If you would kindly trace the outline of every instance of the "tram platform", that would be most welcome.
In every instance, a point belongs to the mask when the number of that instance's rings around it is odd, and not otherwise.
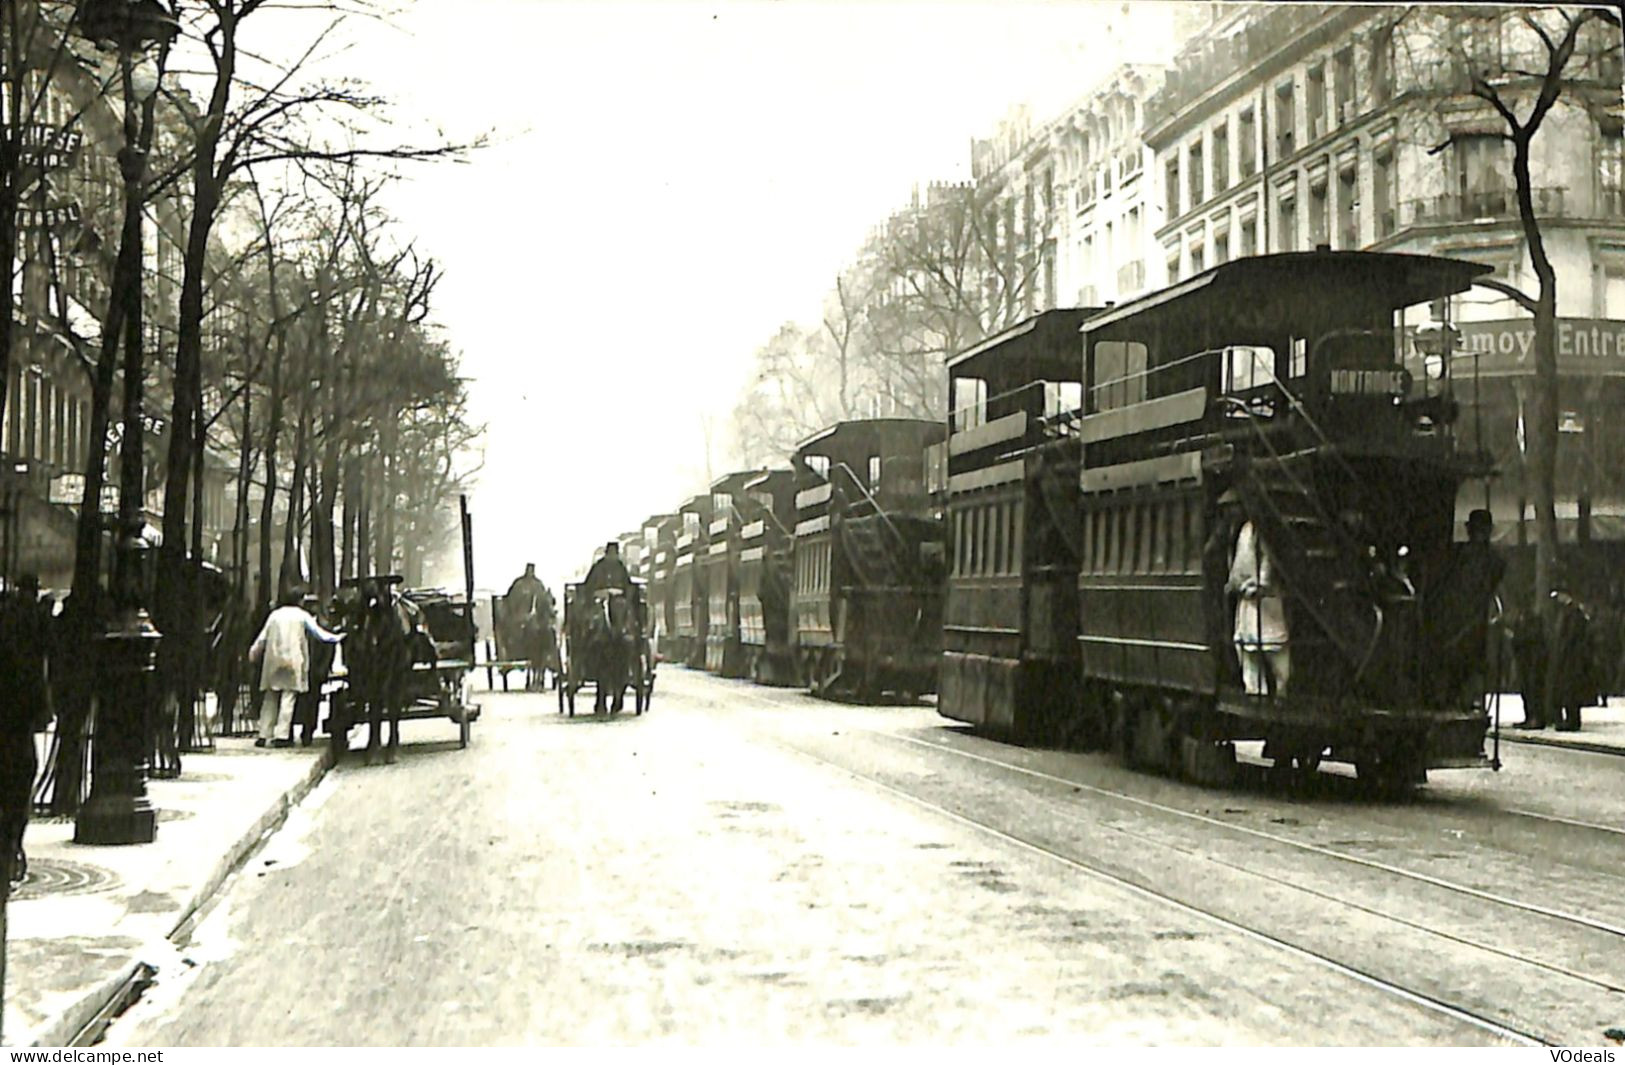
[[[1606,705],[1586,707],[1581,712],[1582,728],[1575,732],[1558,732],[1552,726],[1539,730],[1523,730],[1513,726],[1525,719],[1522,698],[1514,692],[1500,695],[1501,737],[1503,741],[1577,749],[1604,753],[1625,755],[1625,697],[1611,697]]]
[[[89,846],[72,843],[74,825],[66,819],[34,819],[28,826],[25,843],[31,871],[8,905],[8,953],[4,976],[4,1024],[0,1042],[8,1046],[68,1046],[93,1040],[106,1020],[116,1014],[161,963],[185,964],[176,949],[222,884],[320,780],[332,762],[328,744],[280,750],[255,750],[251,738],[217,738],[215,752],[185,754],[181,778],[148,782],[148,795],[159,821],[153,843],[119,846]]]

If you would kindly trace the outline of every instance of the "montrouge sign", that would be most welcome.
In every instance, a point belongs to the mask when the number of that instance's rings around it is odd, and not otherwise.
[[[1534,371],[1534,326],[1529,318],[1457,323],[1462,334],[1455,354],[1453,372],[1458,376],[1473,373],[1475,360],[1480,376],[1513,376],[1532,375]],[[1557,363],[1560,374],[1579,376],[1625,376],[1625,321],[1569,318],[1559,318],[1556,324]]]

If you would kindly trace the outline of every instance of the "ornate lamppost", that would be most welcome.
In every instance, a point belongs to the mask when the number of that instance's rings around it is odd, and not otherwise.
[[[152,44],[167,45],[178,34],[178,20],[159,0],[79,0],[76,29],[99,47],[117,49],[123,91],[125,144],[118,157],[125,190],[122,271],[115,279],[124,315],[123,428],[120,450],[120,491],[111,592],[114,615],[97,655],[100,686],[93,751],[91,792],[76,819],[74,842],[89,844],[146,843],[156,838],[156,815],[146,796],[143,767],[150,747],[147,725],[157,647],[161,637],[143,606],[151,566],[152,546],[144,532],[142,289],[142,208],[146,162],[140,143],[139,109],[158,87],[157,67],[141,53]]]

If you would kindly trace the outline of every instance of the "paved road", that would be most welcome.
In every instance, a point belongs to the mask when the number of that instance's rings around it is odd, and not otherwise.
[[[924,708],[848,709],[668,668],[650,716],[561,719],[550,695],[490,695],[472,747],[459,752],[436,723],[409,725],[400,765],[338,769],[233,885],[152,994],[113,1028],[109,1042],[136,1045],[505,1044],[995,1042],[1023,1039],[1142,1044],[1467,1044],[1499,1041],[1494,1031],[1375,982],[1085,871],[1108,848],[1127,879],[1164,877],[1201,908],[1203,886],[1255,893],[1200,853],[1153,869],[1122,848],[1128,816],[1110,796],[1045,782],[1051,770],[1146,796],[1232,809],[1229,798],[1118,772],[1095,756],[1021,751],[962,735]],[[1378,822],[1394,834],[1431,834],[1435,813],[1334,800],[1316,802],[1317,819]],[[1167,846],[1172,823],[1156,814],[1156,846],[1236,848],[1223,825]],[[1358,940],[1371,929],[1337,907],[1333,933]],[[1283,915],[1313,925],[1327,917],[1294,895]],[[1301,797],[1251,794],[1245,806],[1302,805]],[[1491,1005],[1503,989],[1486,985],[1479,997]],[[1435,964],[1474,965],[1470,952]]]

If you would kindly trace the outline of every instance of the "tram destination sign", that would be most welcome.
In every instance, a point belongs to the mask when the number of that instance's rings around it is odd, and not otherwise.
[[[1534,369],[1534,328],[1530,318],[1458,323],[1461,337],[1454,361],[1454,373],[1458,376],[1472,373],[1476,358],[1478,374],[1488,377],[1533,375]],[[1625,321],[1571,318],[1558,318],[1556,332],[1558,371],[1563,374],[1577,376],[1625,376]]]

